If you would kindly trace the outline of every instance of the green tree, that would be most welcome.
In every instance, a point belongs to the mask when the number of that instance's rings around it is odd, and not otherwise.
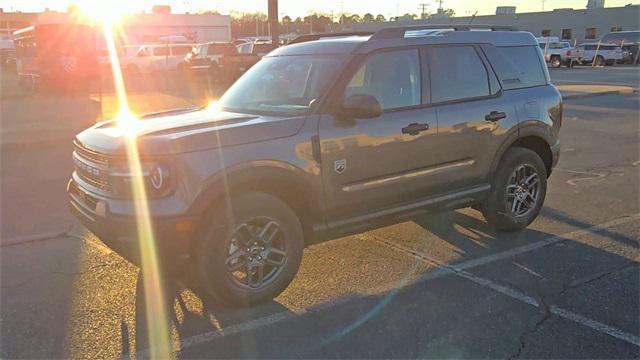
[[[362,18],[362,22],[367,23],[375,22],[374,21],[375,19],[373,14],[369,13],[366,13]]]
[[[448,8],[450,9],[440,9],[438,10],[438,14],[445,15],[450,17],[454,17],[455,15],[455,10]]]
[[[386,19],[384,15],[380,14],[378,14],[375,19],[375,22],[386,22]]]

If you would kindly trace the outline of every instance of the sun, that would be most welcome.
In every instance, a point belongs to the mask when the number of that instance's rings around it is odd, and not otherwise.
[[[119,22],[126,13],[127,11],[127,4],[121,0],[112,0],[108,1],[100,0],[82,0],[74,3],[74,4],[79,10],[81,14],[92,20],[105,24],[113,24]]]

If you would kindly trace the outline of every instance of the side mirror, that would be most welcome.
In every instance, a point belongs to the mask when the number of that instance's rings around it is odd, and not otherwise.
[[[373,118],[381,116],[382,110],[380,104],[374,96],[368,95],[352,95],[345,99],[342,106],[342,110],[345,115],[351,118]]]

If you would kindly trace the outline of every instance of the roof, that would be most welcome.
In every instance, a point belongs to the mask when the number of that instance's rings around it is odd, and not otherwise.
[[[429,26],[386,28],[375,33],[369,34],[340,33],[307,35],[305,39],[293,41],[293,44],[276,49],[269,56],[365,53],[385,48],[415,45],[446,44],[475,44],[482,43],[497,46],[538,46],[538,42],[531,33],[512,30],[507,27],[496,27],[489,25],[447,25],[443,26]]]

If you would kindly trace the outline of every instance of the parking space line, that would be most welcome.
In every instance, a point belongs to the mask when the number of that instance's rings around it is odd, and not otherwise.
[[[608,228],[638,219],[640,213],[633,216],[622,218],[588,228],[576,231],[560,236],[556,236],[534,243],[497,254],[456,265],[449,265],[427,255],[384,239],[376,238],[378,242],[394,250],[403,252],[421,261],[449,270],[456,275],[493,290],[511,298],[540,309],[540,303],[533,298],[515,289],[497,283],[491,280],[473,274],[465,270],[471,268],[490,263],[498,260],[512,257],[563,240],[569,240],[587,232]],[[634,345],[640,347],[640,337],[565,309],[555,306],[550,306],[548,310],[553,314],[565,319],[584,326],[598,332],[606,334]]]
[[[465,270],[509,258],[562,241],[572,239],[588,233],[613,227],[635,221],[640,220],[640,212],[632,215],[619,218],[600,224],[547,238],[539,241],[502,252],[453,265],[446,264],[410,249],[378,237],[374,237],[376,241],[396,250],[430,263],[437,267],[433,272],[424,275],[412,282],[403,283],[401,287],[422,283],[448,275],[468,276],[469,280],[473,279],[482,284],[515,299],[536,307],[540,306],[536,300],[515,290],[472,275]],[[284,311],[263,317],[228,326],[220,330],[216,330],[184,338],[179,341],[180,347],[177,351],[181,351],[223,337],[257,329],[266,326],[293,319],[305,314],[316,313],[363,297],[361,296],[353,295],[344,298],[340,298],[304,309],[293,311]],[[563,309],[551,307],[550,311],[559,316],[631,343],[640,346],[640,341],[638,337]],[[377,289],[391,290],[398,287],[398,282],[394,281],[389,283],[380,285]],[[137,356],[144,358],[149,356],[150,352],[146,349],[136,353]]]

